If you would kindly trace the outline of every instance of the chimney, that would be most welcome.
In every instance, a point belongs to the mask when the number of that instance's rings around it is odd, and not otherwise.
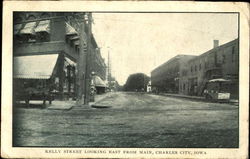
[[[215,48],[219,46],[219,40],[214,40],[214,48]]]

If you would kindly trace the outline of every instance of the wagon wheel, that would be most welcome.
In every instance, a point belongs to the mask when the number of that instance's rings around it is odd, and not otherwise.
[[[29,106],[29,99],[27,99],[25,100],[26,106]]]
[[[206,95],[206,99],[209,101],[213,100],[211,99],[213,98],[209,95]]]
[[[46,103],[46,99],[43,99],[43,105],[47,104]]]
[[[52,104],[52,98],[53,97],[49,96],[49,104]]]

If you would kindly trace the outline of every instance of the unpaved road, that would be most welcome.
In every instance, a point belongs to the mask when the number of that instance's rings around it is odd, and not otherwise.
[[[192,148],[198,147],[201,148],[212,147],[216,148],[221,147],[238,147],[238,106],[228,104],[210,103],[200,102],[177,98],[138,93],[128,93],[121,92],[114,93],[96,104],[97,106],[108,105],[113,107],[99,109],[85,106],[79,107],[74,107],[70,110],[51,110],[44,108],[18,108],[14,109],[14,122],[13,126],[14,134],[14,146],[61,146],[84,147],[151,147],[174,148],[178,147],[183,148],[187,147]]]

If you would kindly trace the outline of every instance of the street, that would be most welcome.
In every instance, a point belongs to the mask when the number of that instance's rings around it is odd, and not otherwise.
[[[198,147],[201,148],[212,147],[216,148],[221,147],[225,148],[238,147],[238,106],[224,103],[208,103],[201,101],[193,101],[191,100],[143,93],[117,92],[113,92],[111,95],[96,103],[95,106],[112,106],[108,108],[93,108],[89,106],[76,106],[69,110],[50,110],[46,108],[36,107],[27,108],[14,106],[14,122],[13,126],[14,136],[14,146],[53,146],[90,147],[117,147],[131,148],[135,147],[170,148],[194,148]]]

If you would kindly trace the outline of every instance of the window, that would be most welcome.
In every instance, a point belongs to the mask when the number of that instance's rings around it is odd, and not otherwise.
[[[191,72],[193,72],[193,67],[191,65]]]
[[[34,15],[30,14],[29,16],[28,14],[27,20],[35,20],[36,18]]]
[[[46,42],[50,41],[50,35],[46,32],[40,32],[36,33],[36,41],[41,42]]]
[[[197,65],[195,65],[195,73],[197,70]]]
[[[14,18],[14,22],[19,23],[23,21],[22,17],[16,16]]]
[[[199,70],[201,70],[202,66],[200,62],[199,66]]]
[[[49,13],[43,12],[45,13],[41,13],[40,17],[42,18],[46,18],[50,17]]]

